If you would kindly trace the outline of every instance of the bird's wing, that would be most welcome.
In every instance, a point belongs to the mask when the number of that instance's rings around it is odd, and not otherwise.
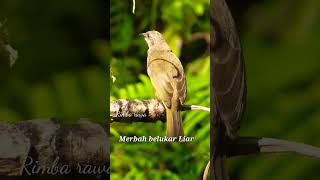
[[[229,137],[235,137],[240,126],[240,122],[245,108],[246,100],[246,87],[245,66],[240,43],[233,19],[224,1],[217,1],[213,7],[213,16],[211,16],[213,24],[213,35],[211,38],[213,54],[213,61],[212,78],[211,82],[214,90],[214,103],[219,117],[225,126]]]
[[[151,79],[155,79],[156,76],[160,77],[161,76],[162,81],[166,81],[164,82],[158,83],[158,85],[154,85],[154,87],[162,86],[170,84],[172,88],[172,91],[167,91],[171,96],[172,98],[173,90],[176,90],[179,98],[180,103],[178,104],[183,104],[186,98],[187,90],[186,92],[187,87],[186,80],[183,67],[180,61],[176,56],[174,53],[170,52],[163,53],[163,51],[152,51],[154,52],[149,52],[148,57],[148,73]],[[151,67],[153,69],[159,68],[163,70],[157,70],[158,74],[154,74],[153,71],[150,71]],[[161,75],[160,72],[165,72]],[[166,62],[167,63],[162,63],[162,62]]]
[[[180,61],[176,55],[173,53],[171,52],[166,55],[170,56],[168,57],[174,65],[178,71],[179,72],[175,77],[175,84],[177,91],[180,102],[180,104],[183,104],[186,98],[187,93],[187,89],[186,78],[185,76],[183,67]]]
[[[153,60],[148,66],[148,74],[151,80],[151,82],[154,88],[157,99],[162,100],[164,104],[165,104],[167,108],[171,108],[171,99],[173,95],[174,90],[171,84],[172,77],[169,75],[168,71],[172,71],[176,69],[167,66],[171,65],[167,63],[163,63],[162,60]],[[165,67],[166,71],[163,70]]]

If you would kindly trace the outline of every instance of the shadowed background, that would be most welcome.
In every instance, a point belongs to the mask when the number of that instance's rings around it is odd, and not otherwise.
[[[105,122],[105,113],[108,101],[106,80],[107,72],[106,26],[105,22],[104,1],[88,1],[84,0],[76,1],[69,0],[65,1],[48,1],[2,0],[0,3],[0,22],[7,18],[7,28],[9,32],[11,46],[18,50],[19,57],[12,69],[2,61],[0,69],[0,119],[11,121],[18,121],[28,119],[55,117],[62,117],[63,121],[70,122],[75,121],[81,117],[87,117],[96,121]]]
[[[231,9],[240,33],[247,70],[248,95],[247,112],[240,129],[240,136],[258,136],[282,138],[306,143],[320,147],[319,135],[320,122],[320,78],[320,55],[319,51],[320,41],[320,2],[311,0],[301,1],[296,0],[266,1],[240,1],[228,0]],[[319,179],[320,174],[317,170],[320,166],[319,160],[289,154],[287,155],[275,155],[253,156],[233,158],[229,160],[229,172],[232,179],[298,179]]]

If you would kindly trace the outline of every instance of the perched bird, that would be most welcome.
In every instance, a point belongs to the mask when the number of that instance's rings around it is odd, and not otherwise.
[[[246,106],[246,76],[244,60],[241,46],[238,34],[231,14],[224,0],[219,0],[212,4],[213,8],[212,25],[213,23],[212,46],[212,75],[211,83],[213,90],[214,98],[213,102],[216,109],[216,120],[223,124],[226,132],[226,135],[230,140],[235,138],[240,127],[240,123]]]
[[[182,119],[179,110],[184,102],[186,98],[187,91],[186,84],[186,80],[183,67],[180,61],[176,55],[172,51],[166,42],[161,34],[157,31],[149,31],[145,33],[141,33],[144,37],[145,40],[148,45],[147,70],[149,76],[151,80],[155,93],[156,98],[162,101],[165,106],[166,110],[166,114],[167,126],[166,132],[167,136],[172,137],[183,136]]]
[[[211,161],[210,166],[213,179],[218,180],[225,180],[229,179],[225,166],[225,147],[228,142],[236,139],[242,117],[244,113],[246,104],[246,74],[244,60],[240,41],[235,24],[230,11],[225,0],[211,0],[211,49],[211,87],[213,98],[211,101],[211,107],[215,108],[214,114],[211,118],[211,140]]]

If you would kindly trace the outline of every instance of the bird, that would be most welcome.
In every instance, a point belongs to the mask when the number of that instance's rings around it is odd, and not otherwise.
[[[183,136],[182,118],[179,111],[181,107],[185,101],[187,93],[187,88],[186,79],[183,67],[179,59],[172,51],[160,32],[152,30],[141,34],[144,38],[148,46],[147,57],[147,73],[151,80],[152,85],[154,89],[156,98],[161,101],[164,105],[166,110],[166,136],[171,137],[176,137]]]
[[[246,95],[247,91],[246,80],[246,70],[240,42],[232,17],[224,0],[220,0],[212,4],[214,13],[212,20],[213,25],[212,48],[212,58],[213,62],[211,71],[212,71],[211,83],[214,95],[213,99],[213,103],[216,109],[216,120],[223,125],[227,138],[234,140],[237,136],[241,121],[242,120],[246,105]]]
[[[210,143],[211,149],[210,166],[212,177],[217,180],[229,180],[225,162],[226,156],[224,153],[226,144],[237,139],[241,121],[242,121],[246,106],[246,96],[247,92],[245,64],[240,41],[232,15],[225,0],[212,0],[210,5],[212,10],[210,15],[211,21],[210,50],[211,48],[211,81],[210,83],[213,96],[211,99],[211,106],[214,110],[213,116],[211,116],[211,126],[215,126],[211,130],[211,136]]]

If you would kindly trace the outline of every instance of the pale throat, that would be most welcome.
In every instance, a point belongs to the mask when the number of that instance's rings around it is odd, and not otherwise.
[[[147,41],[148,47],[148,51],[171,51],[170,47],[168,45],[165,41],[159,41],[154,43]]]

